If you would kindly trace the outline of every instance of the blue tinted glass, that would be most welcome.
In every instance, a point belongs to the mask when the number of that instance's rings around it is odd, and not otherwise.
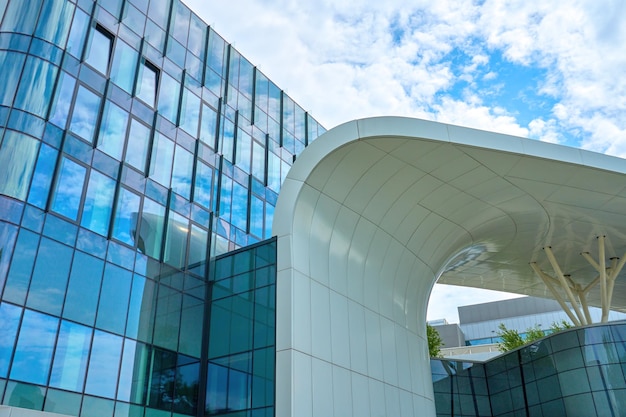
[[[135,234],[137,230],[137,222],[139,210],[140,196],[124,188],[120,188],[120,190],[115,213],[115,217],[112,236],[116,239],[129,245],[133,246],[135,242]]]
[[[48,41],[62,48],[65,46],[65,42],[68,36],[73,13],[75,6],[70,2],[63,0],[47,0],[44,4],[39,20],[39,23],[35,35]]]
[[[208,106],[204,104],[202,106],[202,119],[200,135],[200,140],[212,148],[215,146],[215,140],[217,125],[217,112]]]
[[[60,315],[63,304],[73,252],[71,248],[47,238],[42,238],[30,286],[28,291],[27,306],[39,310],[56,315]]]
[[[173,350],[177,350],[179,333],[181,313],[182,296],[180,292],[168,288],[168,287],[161,285],[159,289],[156,311],[156,315],[157,319],[154,323],[154,344],[158,346]]]
[[[107,264],[105,269],[99,303],[96,323],[96,327],[114,332],[120,334],[124,334],[132,276],[131,272],[113,265]]]
[[[206,405],[206,410],[208,414],[213,414],[226,409],[227,401],[228,375],[228,368],[211,363],[209,363],[208,370],[207,391],[206,396],[207,400]]]
[[[187,248],[187,239],[189,231],[189,221],[184,217],[170,210],[168,221],[168,225],[166,242],[164,258],[164,262],[176,267],[181,268],[185,267],[185,263]]]
[[[121,366],[117,396],[118,400],[125,401],[129,401],[135,403],[143,403],[144,385],[142,378],[138,378],[138,375],[145,375],[146,367],[149,362],[149,358],[150,352],[146,346],[129,339],[126,339],[124,343],[122,362]]]
[[[231,220],[234,226],[242,230],[247,230],[248,208],[248,190],[237,182],[233,181],[232,209]]]
[[[214,71],[218,74],[222,75],[224,72],[225,50],[226,43],[217,33],[210,29],[208,46],[207,65]]]
[[[88,325],[93,325],[95,318],[104,264],[102,260],[86,254],[80,251],[76,251],[74,258],[66,296],[65,304],[63,312],[63,317]]]
[[[204,54],[204,50],[206,35],[205,36],[206,26],[196,15],[192,14],[191,17],[189,38],[187,47],[194,55],[198,57],[203,58]]]
[[[70,131],[78,135],[89,142],[93,141],[100,104],[100,97],[95,94],[81,85],[78,90],[70,123]]]
[[[0,221],[0,288],[4,288],[5,279],[10,265],[9,261],[13,252],[13,250],[17,235],[17,227]]]
[[[96,70],[103,74],[107,74],[107,70],[109,64],[112,46],[112,40],[111,36],[98,28],[97,28],[92,31],[89,47],[88,45],[85,62],[92,66]]]
[[[116,44],[111,70],[111,81],[112,81],[128,93],[132,95],[132,90],[135,77],[136,66],[138,57],[138,53],[126,43],[120,40],[118,40]]]
[[[4,19],[0,28],[2,32],[9,32],[24,33],[30,35],[34,32],[35,26],[41,5],[41,0],[25,0],[21,1],[11,1],[5,13]]]
[[[28,188],[34,168],[40,142],[28,136],[8,130],[0,147],[0,168],[0,193],[9,196],[22,200],[26,199]]]
[[[139,10],[129,2],[125,2],[124,10],[122,18],[122,22],[129,28],[136,33],[141,36],[143,35],[146,21],[146,15]]]
[[[202,276],[204,276],[204,272],[207,256],[207,252],[208,232],[192,224],[190,238],[189,257],[187,265],[189,269]]]
[[[78,7],[75,12],[71,30],[68,41],[67,46],[65,50],[76,57],[80,57],[83,48],[83,44],[87,27],[89,20],[89,16],[81,10]]]
[[[66,321],[63,321],[60,328],[50,381],[50,386],[56,387],[72,391],[82,391],[91,339],[92,330],[90,328]]]
[[[13,349],[16,340],[16,336],[22,309],[7,303],[0,303],[0,321],[1,325],[0,338],[0,377],[6,378]]]
[[[152,107],[154,107],[156,98],[156,89],[158,78],[156,70],[152,66],[144,64],[140,66],[139,71],[137,85],[136,96]]]
[[[260,238],[263,238],[264,206],[264,201],[253,195],[251,196],[250,217],[250,232],[251,234]]]
[[[224,156],[225,159],[233,163],[234,143],[234,131],[235,127],[233,122],[228,119],[224,117],[222,120],[222,130],[220,147],[219,148]]]
[[[168,18],[170,7],[171,0],[151,0],[149,9],[148,14],[150,18],[163,28],[166,28],[168,22]]]
[[[89,183],[85,199],[81,223],[82,226],[104,236],[108,234],[109,225],[112,209],[114,193],[116,184],[114,180],[92,169],[90,174]]]
[[[239,129],[237,137],[236,165],[242,169],[245,173],[250,173],[251,169],[252,138],[249,134],[240,129]]]
[[[165,136],[155,133],[151,160],[149,177],[161,184],[169,188],[172,169],[174,149],[174,143]]]
[[[269,239],[272,235],[272,228],[274,213],[274,206],[268,203],[267,205],[266,203],[265,225],[265,234],[264,238]]]
[[[150,129],[135,119],[131,119],[131,124],[128,138],[125,158],[125,162],[129,164],[142,172],[144,172],[146,168],[146,158],[148,150],[150,137]]]
[[[264,182],[265,176],[265,147],[257,142],[253,140],[253,144],[252,153],[253,151],[252,160],[252,173],[259,181]]]
[[[50,368],[53,350],[59,320],[53,317],[29,310],[25,310],[10,374],[11,379],[42,385],[46,385]]]
[[[39,153],[28,197],[28,202],[33,205],[43,209],[46,205],[56,162],[58,152],[53,148],[42,143]]]
[[[161,259],[161,249],[164,231],[165,207],[147,198],[144,201],[140,227],[140,235],[137,244],[137,248],[143,253],[153,258],[157,259]]]
[[[3,87],[0,91],[0,105],[11,107],[13,102],[15,93],[23,67],[24,61],[24,54],[13,52],[0,51],[0,68],[2,68]],[[17,1],[11,4],[19,4]]]
[[[97,147],[117,160],[121,160],[126,132],[128,117],[128,113],[118,106],[107,100],[105,104],[101,121]]]
[[[21,228],[18,236],[11,265],[7,278],[7,280],[3,295],[4,300],[13,302],[19,304],[23,304],[25,300],[35,259],[35,257],[39,241],[39,235]]]
[[[55,98],[53,103],[49,121],[62,128],[65,128],[73,93],[76,80],[68,74],[64,72],[62,72],[59,80]]]
[[[114,335],[96,330],[94,334],[92,349],[90,357],[87,377],[85,389],[85,393],[91,394],[108,398],[114,398],[116,389],[119,365],[121,356],[122,338]]]
[[[279,191],[281,183],[280,170],[281,160],[277,155],[272,152],[268,152],[268,158],[267,165],[268,163],[267,174],[267,182],[268,187],[275,191]]]
[[[186,199],[190,199],[192,173],[193,169],[193,155],[180,146],[176,146],[172,177],[171,187],[174,192],[182,196]]]
[[[158,110],[160,114],[173,123],[177,122],[180,83],[166,73],[161,73],[158,104]]]
[[[200,357],[202,341],[201,334],[202,336],[204,303],[203,300],[188,296],[183,296],[183,304],[181,318],[181,323],[185,323],[180,328],[180,335],[179,352],[196,357]]]
[[[42,118],[46,116],[51,99],[58,68],[44,60],[30,56],[27,60],[15,101],[15,107],[19,108],[34,114]]]
[[[200,98],[186,88],[183,91],[183,96],[181,112],[181,122],[180,127],[193,136],[196,137],[198,133],[198,124],[200,116]]]
[[[154,318],[154,311],[156,300],[156,287],[153,281],[147,279],[136,274],[133,278],[126,331],[126,336],[144,341],[152,341],[152,325]]]
[[[73,220],[76,220],[77,216],[85,178],[86,169],[82,166],[64,157],[62,160],[51,206],[52,210],[60,214]]]
[[[211,209],[212,186],[213,180],[214,170],[210,167],[199,160],[198,159],[197,164],[195,182],[194,201],[208,209]]]

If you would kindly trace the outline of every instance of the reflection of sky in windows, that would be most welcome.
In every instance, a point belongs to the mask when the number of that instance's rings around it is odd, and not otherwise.
[[[107,100],[103,114],[100,129],[98,141],[98,148],[109,155],[118,160],[121,160],[128,117],[128,113],[118,106]]]
[[[37,115],[41,117],[45,117],[52,96],[52,92],[56,78],[57,71],[55,66],[41,59],[33,57],[28,57],[20,85],[14,104],[15,107],[20,108]]]
[[[187,199],[190,197],[192,173],[193,167],[193,155],[180,146],[176,146],[171,187],[173,191]]]
[[[239,128],[237,142],[236,164],[245,172],[249,174],[250,172],[250,163],[251,158],[252,146],[252,139],[250,135]]]
[[[137,219],[136,215],[139,211],[140,197],[126,189],[120,187],[120,194],[118,199],[114,223],[113,230],[113,237],[118,240],[132,246],[134,245],[134,235],[137,225],[136,223]]]
[[[81,220],[81,225],[101,235],[106,236],[108,232],[110,217],[115,189],[116,182],[108,177],[92,169],[90,176],[88,188],[84,204],[83,214]]]
[[[76,220],[78,213],[79,205],[85,178],[86,169],[82,166],[66,158],[63,158],[57,184],[54,193],[52,204],[52,210],[71,219]]]
[[[195,181],[194,201],[199,204],[210,210],[211,208],[211,188],[213,180],[213,169],[200,161],[198,161],[197,165]]]
[[[5,137],[0,148],[0,176],[0,193],[22,200],[25,200],[37,156],[39,141],[33,139],[28,136],[12,131],[8,131],[5,135]]]
[[[112,40],[106,35],[99,30],[93,30],[88,53],[85,62],[103,74],[107,73],[108,64],[110,59],[111,44]]]
[[[51,113],[49,121],[60,127],[65,128],[74,89],[75,79],[64,72],[62,72],[54,104]]]
[[[170,177],[172,168],[172,164],[174,149],[174,143],[166,137],[155,132],[153,149],[150,167],[150,178],[169,188],[170,182]]]
[[[196,137],[198,129],[198,123],[200,116],[200,98],[185,88],[183,94],[183,101],[181,111],[181,118],[182,120],[181,127],[190,134],[195,137]]]
[[[132,93],[135,71],[138,55],[136,51],[124,42],[118,39],[116,45],[111,70],[111,81],[118,85],[128,93]]]
[[[2,83],[2,87],[0,90],[0,105],[12,106],[15,91],[22,71],[24,60],[24,54],[11,52],[0,51],[0,68],[2,68],[2,74],[3,78]]]
[[[237,182],[233,182],[233,192],[231,206],[231,221],[234,226],[240,229],[245,231],[247,226],[248,194],[248,190]]]
[[[56,318],[29,310],[25,310],[11,370],[10,378],[20,381],[29,382],[41,385],[45,385],[47,381],[50,367],[58,322]]]
[[[63,320],[59,333],[50,381],[51,386],[68,390],[81,392],[83,386],[92,331],[90,328]]]
[[[163,72],[162,71],[159,92],[158,112],[170,121],[175,123],[178,109],[178,101],[180,84],[175,79]]]
[[[5,303],[1,303],[0,306],[0,377],[6,378],[7,374],[19,321],[21,314],[21,308]]]
[[[146,157],[149,143],[150,129],[135,119],[131,119],[131,125],[127,143],[126,154],[125,158],[126,162],[143,172],[145,170],[146,162]]]
[[[94,334],[93,345],[90,357],[85,392],[91,394],[108,398],[114,398],[118,374],[118,368],[121,356],[122,338],[117,336],[96,330]]]
[[[154,107],[156,96],[156,91],[157,73],[148,65],[144,64],[140,66],[139,72],[139,76],[137,91],[137,97],[152,107]]]
[[[70,124],[70,131],[91,142],[93,139],[99,109],[100,99],[97,95],[80,85],[77,95]]]

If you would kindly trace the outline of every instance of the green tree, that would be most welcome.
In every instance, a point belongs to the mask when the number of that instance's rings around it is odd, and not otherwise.
[[[501,338],[501,342],[498,343],[498,347],[501,352],[506,352],[521,346],[525,343],[524,340],[517,330],[513,329],[507,329],[504,323],[500,323],[498,327],[499,330],[495,333]]]
[[[563,319],[559,322],[553,322],[550,328],[550,329],[553,333],[572,328],[572,324]]]
[[[429,353],[430,357],[439,358],[441,357],[441,348],[444,344],[437,330],[433,327],[427,324],[427,333],[428,345]]]

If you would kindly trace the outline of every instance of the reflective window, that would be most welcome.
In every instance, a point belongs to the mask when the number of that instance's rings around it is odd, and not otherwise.
[[[208,232],[192,224],[191,229],[188,265],[187,265],[188,269],[195,273],[204,277],[205,273],[207,254]]]
[[[125,162],[126,162],[140,171],[144,172],[146,168],[146,159],[149,145],[150,135],[150,129],[146,126],[135,119],[131,119],[131,123],[126,148]]]
[[[104,272],[96,322],[96,327],[116,333],[120,334],[124,334],[128,301],[130,296],[130,292],[132,276],[131,272],[108,263]]]
[[[248,189],[236,182],[233,182],[232,206],[231,221],[234,226],[244,231],[247,231],[248,209]]]
[[[235,126],[233,122],[227,118],[223,116],[221,127],[221,138],[219,149],[224,156],[225,159],[233,163],[234,143],[234,138]]]
[[[0,193],[9,196],[22,200],[26,199],[28,188],[34,169],[40,142],[28,136],[12,131],[7,131],[3,140],[0,146],[0,168]]]
[[[211,28],[210,30],[207,54],[207,65],[216,73],[220,75],[224,74],[224,64],[226,53],[226,42],[215,32]]]
[[[22,309],[7,303],[0,303],[0,330],[0,377],[5,378],[8,376],[7,375],[12,354]]]
[[[72,258],[73,252],[71,248],[62,244],[46,238],[42,238],[29,289],[28,288],[27,306],[39,310],[56,315],[60,315],[63,304]]]
[[[116,183],[114,180],[92,169],[91,171],[81,219],[81,225],[86,228],[104,236],[108,235],[109,224],[111,215]]]
[[[200,136],[200,140],[209,146],[209,147],[214,148],[215,144],[215,140],[217,127],[217,112],[205,104],[202,104],[202,116]]]
[[[106,99],[98,139],[98,148],[117,160],[121,160],[126,132],[128,117],[128,113],[118,106]]]
[[[7,223],[0,222],[0,253],[3,255],[0,255],[0,288],[4,286],[5,281],[10,263],[9,263],[13,250],[17,235],[18,228]],[[24,220],[23,225],[30,218],[29,214],[30,210],[28,210],[24,216]]]
[[[118,400],[127,401],[134,403],[142,403],[144,392],[144,381],[137,375],[145,375],[146,368],[150,360],[150,352],[144,344],[135,342],[129,339],[125,339],[124,344],[117,396]]]
[[[176,146],[172,175],[171,187],[173,191],[187,199],[190,199],[191,183],[193,168],[193,155],[180,146]]]
[[[265,147],[254,140],[252,143],[252,174],[258,179],[262,182],[264,182],[265,176]]]
[[[69,34],[69,31],[75,6],[70,2],[63,0],[49,0],[44,2],[43,9],[39,21],[35,36],[42,38],[62,48],[65,46],[65,42]]]
[[[24,314],[10,374],[10,378],[15,380],[32,383],[40,385],[45,385],[48,379],[58,324],[58,319],[26,309]]]
[[[179,0],[175,0],[172,15],[172,19],[170,25],[170,31],[173,35],[175,39],[179,41],[183,46],[186,46],[189,28],[189,24],[191,13],[189,9]]]
[[[66,321],[62,321],[59,333],[50,380],[50,386],[78,392],[82,391],[87,363],[88,354],[90,346],[92,331],[90,328]]]
[[[41,5],[41,0],[26,0],[22,1],[11,1],[6,10],[0,31],[5,32],[11,32],[22,33],[30,35],[34,32],[35,26]]]
[[[66,48],[66,51],[76,57],[80,57],[83,49],[83,44],[89,21],[89,16],[79,8],[76,8],[74,15],[73,21]]]
[[[200,98],[194,94],[189,89],[185,88],[183,90],[183,97],[181,111],[181,120],[180,127],[193,136],[196,137],[198,133],[198,124],[200,116]]]
[[[251,196],[250,217],[250,234],[260,238],[263,238],[264,205],[264,201],[257,197],[253,195]]]
[[[132,90],[135,78],[135,74],[138,55],[137,51],[119,39],[116,43],[110,76],[112,81],[128,93],[132,95]]]
[[[144,61],[142,65],[139,68],[136,96],[152,107],[154,107],[156,99],[156,91],[158,80],[158,71],[150,64]]]
[[[204,54],[204,50],[206,35],[205,37],[206,26],[200,19],[197,15],[192,14],[191,17],[189,38],[187,47],[194,55],[198,57],[203,58]]]
[[[180,83],[169,75],[165,73],[161,73],[158,103],[158,110],[160,114],[173,123],[177,122],[179,99]]]
[[[92,32],[90,42],[87,48],[85,62],[101,73],[106,75],[107,73],[111,55],[113,41],[113,37],[102,28],[98,26]]]
[[[94,324],[101,283],[104,264],[102,260],[79,251],[76,251],[73,261],[72,269],[66,294],[66,298],[63,313],[63,317],[77,322],[92,326]]]
[[[61,72],[57,88],[55,97],[52,104],[49,121],[62,128],[65,128],[75,86],[76,80],[65,72]]]
[[[76,97],[69,128],[71,131],[89,142],[93,141],[100,104],[100,97],[83,86],[79,86],[79,87]]]
[[[199,204],[212,211],[212,187],[214,176],[214,169],[199,160],[197,162],[195,182],[194,197],[194,201]]]
[[[24,54],[14,52],[0,51],[0,68],[2,68],[2,74],[3,78],[2,83],[3,88],[0,91],[0,104],[8,107],[12,107],[16,90],[23,68],[25,56]],[[21,4],[18,2],[13,2],[10,4]]]
[[[151,341],[154,318],[154,312],[156,301],[156,286],[154,282],[136,274],[133,278],[130,298],[126,331],[126,336],[147,342]]]
[[[239,128],[237,136],[236,165],[240,167],[245,173],[250,173],[251,167],[252,141],[251,136],[246,132]]]
[[[124,188],[120,188],[115,214],[112,237],[131,246],[134,246],[140,202],[140,196]]]
[[[173,162],[174,143],[166,137],[155,132],[151,160],[149,177],[155,181],[169,188]]]
[[[35,168],[28,198],[29,203],[43,209],[46,206],[49,192],[52,181],[58,153],[54,148],[42,143],[40,149],[39,154]]]
[[[122,338],[114,335],[96,330],[94,333],[92,350],[89,360],[88,372],[85,389],[85,393],[91,394],[107,398],[114,398],[116,389],[119,365],[121,356]]]
[[[140,229],[140,235],[137,244],[138,249],[145,254],[156,259],[161,259],[161,249],[164,231],[165,207],[149,199],[147,197],[144,201]]]
[[[31,273],[34,265],[35,257],[39,241],[39,235],[31,232],[25,229],[21,229],[18,236],[11,265],[4,290],[3,297],[4,300],[19,304],[24,304],[30,280]]]
[[[164,261],[169,264],[178,268],[182,268],[187,264],[185,263],[187,248],[187,239],[189,232],[188,220],[184,217],[172,211],[170,211],[168,219],[168,225],[165,250]]]
[[[49,104],[51,101],[58,68],[45,60],[30,56],[27,60],[16,97],[14,105],[19,108],[43,118],[47,113]]]
[[[150,0],[150,6],[148,12],[149,17],[161,27],[166,28],[168,22],[168,18],[170,7],[171,0]]]
[[[280,157],[272,152],[268,152],[268,156],[267,163],[268,164],[267,171],[267,184],[269,188],[275,191],[279,191],[281,183],[281,177],[280,173],[281,161]]]
[[[176,350],[178,346],[179,333],[182,302],[182,294],[178,291],[169,288],[169,287],[161,285],[159,288],[155,317],[159,318],[154,322],[154,337],[153,341],[155,345],[172,350]]]
[[[54,190],[51,206],[52,210],[70,219],[75,220],[77,219],[82,192],[85,180],[86,168],[64,157],[61,162],[57,183]]]

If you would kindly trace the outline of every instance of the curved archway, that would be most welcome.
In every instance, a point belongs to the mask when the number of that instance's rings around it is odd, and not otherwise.
[[[530,140],[415,119],[384,117],[350,122],[333,129],[311,144],[295,163],[283,185],[275,213],[273,231],[278,237],[276,416],[387,415],[435,415],[425,330],[426,310],[431,289],[439,277],[453,283],[549,297],[544,286],[527,265],[547,243],[558,240],[566,243],[562,253],[587,244],[588,237],[624,220],[623,216],[610,222],[589,218],[588,207],[568,203],[566,194],[560,198],[546,198],[583,174],[592,175],[598,168],[584,159],[589,153]],[[580,261],[568,263],[573,270],[585,269]],[[559,160],[546,159],[558,150]],[[611,159],[607,157],[596,164],[602,165]],[[595,188],[590,182],[585,193]]]

